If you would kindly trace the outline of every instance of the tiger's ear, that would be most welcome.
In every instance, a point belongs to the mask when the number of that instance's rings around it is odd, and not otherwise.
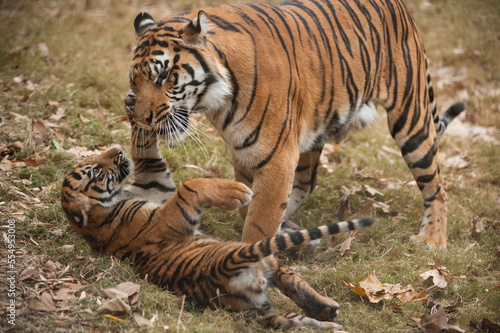
[[[150,26],[156,23],[153,17],[149,14],[145,12],[144,12],[137,15],[134,21],[134,26],[136,34],[136,37],[139,38],[143,35],[144,31]]]
[[[204,42],[204,39],[208,31],[208,18],[207,14],[203,11],[199,11],[197,16],[185,27],[183,37],[182,35],[183,40],[190,44],[200,44]]]

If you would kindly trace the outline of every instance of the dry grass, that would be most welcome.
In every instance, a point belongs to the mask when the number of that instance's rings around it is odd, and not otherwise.
[[[26,1],[0,1],[1,33],[0,64],[0,145],[23,142],[23,149],[7,148],[0,157],[15,161],[41,160],[36,168],[14,167],[9,171],[0,171],[0,222],[3,233],[9,220],[16,219],[17,270],[19,274],[29,266],[40,269],[45,278],[51,274],[47,261],[60,262],[64,268],[53,271],[55,282],[42,281],[34,277],[17,282],[17,327],[24,331],[137,331],[138,327],[131,316],[119,321],[96,314],[101,289],[131,280],[141,285],[142,306],[135,310],[148,319],[157,314],[154,331],[201,332],[249,332],[261,330],[258,324],[245,322],[240,315],[220,310],[200,309],[174,295],[138,278],[128,264],[94,256],[67,224],[59,204],[61,180],[64,174],[79,158],[67,152],[71,149],[92,150],[115,142],[127,146],[129,131],[122,119],[121,94],[128,89],[128,71],[134,39],[132,23],[137,12],[146,10],[158,18],[168,13],[214,3],[201,1],[164,3],[159,1]],[[441,167],[449,189],[449,245],[447,250],[426,250],[422,245],[409,242],[409,236],[418,228],[422,203],[418,189],[408,181],[413,180],[401,158],[379,147],[396,148],[382,119],[370,130],[349,135],[331,161],[332,172],[320,168],[318,187],[308,202],[293,218],[296,223],[309,227],[335,220],[342,186],[369,185],[385,194],[374,199],[388,203],[391,211],[402,213],[398,217],[376,210],[378,226],[356,234],[351,250],[341,259],[337,247],[347,236],[338,237],[335,245],[324,240],[317,251],[279,254],[284,263],[293,267],[319,291],[336,299],[341,305],[340,323],[350,332],[411,332],[411,318],[430,313],[429,304],[444,300],[455,307],[447,316],[457,318],[460,327],[470,331],[469,321],[485,318],[499,322],[500,289],[490,290],[500,285],[499,243],[500,235],[500,146],[478,138],[446,136],[439,141],[443,159],[459,155],[470,164],[465,168]],[[497,1],[440,0],[436,1],[407,1],[423,32],[439,105],[444,107],[460,98],[468,104],[466,119],[470,124],[500,128],[500,6]],[[186,149],[164,150],[164,154],[178,181],[205,175],[202,170],[185,167],[191,164],[214,170],[229,178],[233,177],[228,149],[216,134],[207,130],[211,139],[203,139],[208,155],[193,142],[186,142]],[[412,286],[428,294],[426,301],[369,303],[349,290],[339,279],[355,283],[373,271],[384,282]],[[72,298],[57,306],[69,306],[67,311],[45,312],[28,309],[28,301],[45,290],[56,290],[62,286],[56,279],[71,278],[87,285],[83,299]],[[236,213],[213,209],[204,214],[204,230],[222,239],[237,240],[241,236],[242,222]],[[437,260],[453,274],[444,290],[419,277]],[[356,218],[370,197],[361,192],[351,197],[351,210]],[[294,304],[273,290],[271,297],[280,309],[296,311]],[[0,281],[6,280],[7,245],[0,247]],[[45,131],[31,130],[31,124],[37,121],[45,123]],[[477,215],[485,228],[476,232],[472,222]],[[61,107],[65,115],[59,120],[50,119]],[[0,311],[2,329],[11,328],[3,320],[5,313]],[[60,248],[67,243],[76,245],[68,252]],[[9,298],[2,289],[0,301],[8,302]],[[47,57],[39,43],[45,43],[50,53]],[[463,78],[450,81],[450,74]],[[498,132],[491,137],[500,141]]]

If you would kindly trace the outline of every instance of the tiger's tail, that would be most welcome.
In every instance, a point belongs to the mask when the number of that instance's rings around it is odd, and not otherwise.
[[[280,251],[293,248],[297,246],[306,244],[312,241],[328,235],[332,235],[370,226],[374,223],[374,219],[370,218],[363,218],[331,224],[309,229],[292,231],[277,235],[248,245],[242,248],[238,252],[239,257],[247,259],[246,262],[257,262],[263,258],[276,253]]]
[[[425,60],[426,71],[428,92],[429,92],[429,98],[431,110],[437,134],[442,135],[451,121],[465,110],[465,104],[460,102],[454,104],[449,108],[447,109],[442,117],[439,117],[436,105],[433,88],[427,62],[427,58],[428,57],[424,56]]]

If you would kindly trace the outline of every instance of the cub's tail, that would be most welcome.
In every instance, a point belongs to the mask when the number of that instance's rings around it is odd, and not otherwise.
[[[238,257],[247,259],[247,262],[256,262],[263,258],[276,253],[280,251],[293,248],[297,246],[304,245],[314,240],[327,236],[370,226],[374,223],[374,219],[370,218],[364,218],[362,219],[358,219],[326,225],[311,229],[291,231],[260,241],[248,245],[241,248],[238,252]]]

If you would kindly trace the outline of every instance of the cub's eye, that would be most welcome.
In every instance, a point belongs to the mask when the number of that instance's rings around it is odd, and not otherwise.
[[[96,177],[99,176],[102,171],[102,167],[98,165],[97,165],[93,167],[92,168],[92,175]]]
[[[159,85],[163,85],[168,78],[169,78],[171,71],[172,70],[162,70],[164,71],[160,72],[156,79],[156,83]]]

